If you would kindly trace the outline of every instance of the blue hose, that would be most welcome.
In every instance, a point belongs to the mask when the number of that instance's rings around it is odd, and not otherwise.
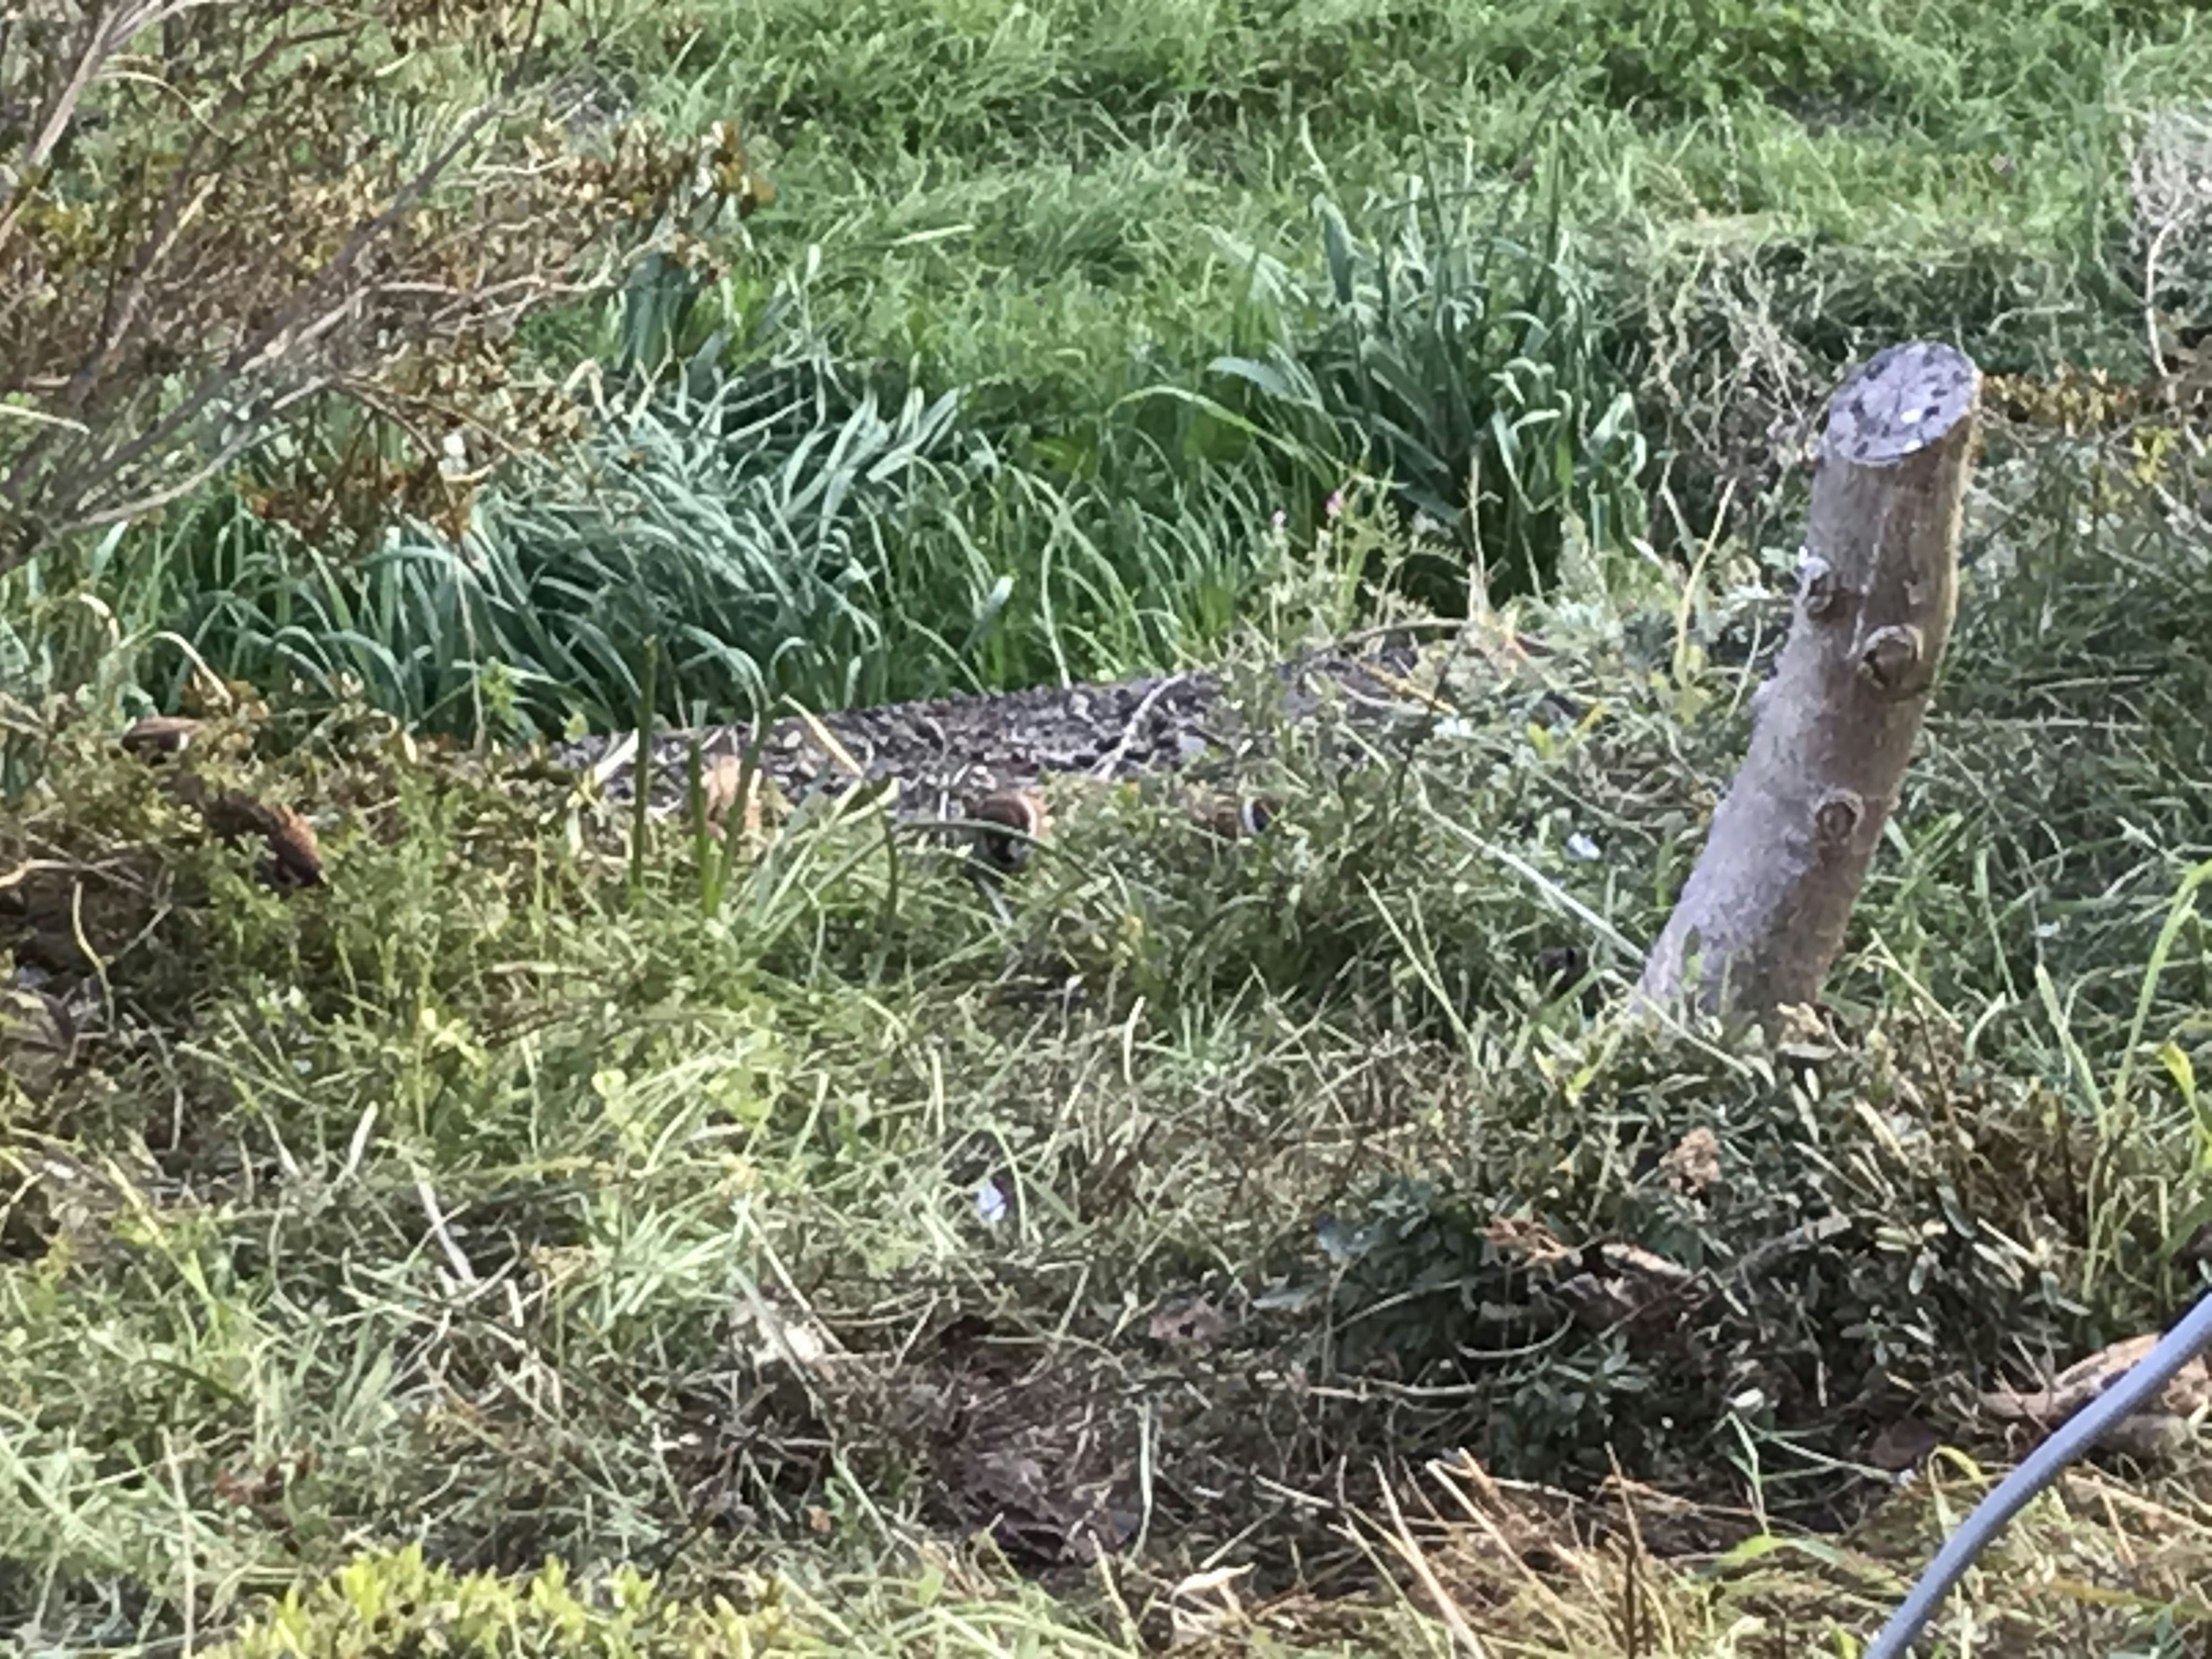
[[[2190,1361],[2212,1344],[2212,1292],[2208,1292],[2183,1320],[2118,1381],[2075,1413],[1978,1505],[1948,1540],[1861,1659],[1901,1659],[1937,1607],[1982,1550],[2024,1505],[2124,1418],[2155,1397]]]

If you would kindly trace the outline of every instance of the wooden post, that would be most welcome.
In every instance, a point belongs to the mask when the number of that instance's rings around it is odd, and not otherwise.
[[[1655,1001],[1693,993],[1703,1006],[1762,1018],[1784,1005],[1812,1002],[1842,945],[1851,910],[1901,785],[1948,639],[1955,605],[1959,526],[1978,401],[1979,373],[1969,358],[1945,345],[1923,341],[1884,349],[1843,384],[1831,404],[1811,501],[1792,626],[1774,675],[1755,695],[1750,752],[1712,819],[1706,844],[1645,967],[1640,994]]]

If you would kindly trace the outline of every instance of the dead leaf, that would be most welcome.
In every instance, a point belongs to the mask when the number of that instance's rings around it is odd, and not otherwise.
[[[736,754],[724,753],[713,757],[702,780],[704,814],[709,828],[720,834],[729,834],[728,822],[736,808],[737,830],[742,846],[757,848],[763,838],[764,775],[756,769],[750,780],[745,778],[743,761]]]
[[[76,1058],[78,1031],[74,1017],[65,1002],[46,992],[19,986],[0,987],[0,1068],[35,1098],[52,1090]]]
[[[1720,1146],[1717,1137],[1711,1128],[1701,1126],[1690,1130],[1660,1161],[1660,1171],[1672,1189],[1687,1197],[1700,1196],[1717,1182],[1720,1177]]]
[[[714,756],[708,763],[701,782],[704,814],[708,824],[720,828],[731,807],[736,804],[743,779],[743,763],[737,755],[724,753]]]
[[[1010,873],[1023,867],[1030,855],[1033,843],[1045,840],[1050,830],[1050,815],[1041,795],[1032,790],[1015,789],[995,793],[972,806],[969,815],[979,825],[974,842],[978,857],[995,870]]]
[[[1190,817],[1203,829],[1218,838],[1224,840],[1247,839],[1264,833],[1279,811],[1279,804],[1267,795],[1226,794],[1195,801],[1190,808]]]
[[[1249,1622],[1249,1615],[1237,1592],[1237,1582],[1252,1571],[1250,1564],[1224,1566],[1188,1575],[1170,1588],[1169,1599],[1175,1646],[1211,1642]]]
[[[1694,1276],[1691,1270],[1639,1246],[1625,1243],[1609,1243],[1600,1246],[1600,1255],[1607,1265],[1617,1270],[1672,1289],[1687,1285]]]
[[[1537,1263],[1549,1263],[1571,1257],[1575,1253],[1536,1220],[1518,1216],[1492,1218],[1483,1229],[1484,1239],[1502,1255],[1522,1257]]]
[[[176,779],[173,787],[177,798],[198,810],[211,832],[227,842],[257,836],[263,840],[271,856],[260,872],[264,879],[279,889],[320,886],[324,880],[324,866],[313,825],[301,813],[289,806],[268,805],[240,790],[210,790],[202,779],[188,773]]]
[[[1560,1282],[1556,1289],[1587,1327],[1606,1328],[1644,1317],[1662,1310],[1680,1307],[1697,1277],[1689,1270],[1638,1246],[1616,1243],[1601,1245],[1596,1252],[1603,1270],[1578,1272]]]
[[[1227,1322],[1221,1313],[1208,1299],[1194,1298],[1177,1306],[1160,1308],[1152,1315],[1148,1326],[1149,1334],[1156,1340],[1181,1346],[1209,1346],[1218,1341],[1226,1330]]]
[[[1238,1602],[1234,1589],[1237,1581],[1249,1575],[1254,1571],[1250,1563],[1234,1565],[1226,1565],[1191,1574],[1176,1583],[1169,1592],[1172,1600],[1183,1601],[1211,1598],[1233,1607]]]
[[[830,1355],[832,1341],[820,1327],[809,1318],[791,1319],[757,1294],[750,1296],[746,1304],[733,1310],[732,1324],[739,1330],[750,1330],[753,1335],[748,1356],[752,1365],[763,1370],[786,1365],[803,1372],[811,1370]]]
[[[298,811],[281,805],[269,808],[263,837],[273,858],[269,872],[274,885],[283,888],[321,886],[324,879],[324,866],[318,840],[312,823]]]
[[[1776,1010],[1776,1052],[1782,1056],[1804,1063],[1817,1063],[1832,1058],[1835,1051],[1832,1033],[1819,1007],[1809,1004],[1785,1004]]]
[[[1563,992],[1583,976],[1588,966],[1587,954],[1579,945],[1547,945],[1538,951],[1535,959],[1538,982],[1547,995],[1555,995]]]

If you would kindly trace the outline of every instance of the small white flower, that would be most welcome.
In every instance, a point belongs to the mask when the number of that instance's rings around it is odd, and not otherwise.
[[[977,1216],[988,1225],[995,1226],[1004,1220],[1008,1208],[1007,1199],[995,1180],[988,1178],[978,1184],[975,1197]]]
[[[1601,856],[1601,850],[1594,841],[1582,832],[1575,832],[1568,836],[1565,847],[1567,855],[1579,861],[1589,862],[1597,860]]]

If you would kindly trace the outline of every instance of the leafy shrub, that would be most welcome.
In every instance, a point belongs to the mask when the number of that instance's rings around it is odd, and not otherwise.
[[[516,325],[548,303],[596,289],[622,272],[635,240],[696,258],[699,232],[733,203],[741,215],[766,198],[729,124],[717,124],[699,144],[673,143],[639,124],[586,146],[572,128],[574,99],[536,73],[535,10],[523,17],[501,0],[392,0],[343,15],[263,0],[218,6],[93,5],[70,0],[0,27],[0,568],[70,532],[121,523],[186,499],[283,431],[296,441],[262,487],[269,504],[324,532],[398,505],[454,510],[467,492],[447,475],[447,444],[525,445],[571,415],[556,384],[514,373],[508,349]]]
[[[1339,1224],[1329,1254],[1346,1368],[1477,1388],[1484,1401],[1486,1462],[1534,1479],[1602,1480],[1612,1455],[1681,1482],[1737,1454],[1741,1432],[1846,1451],[1851,1437],[1917,1398],[1941,1397],[1962,1370],[2031,1373],[2045,1353],[2083,1352],[2160,1319],[2176,1286],[2160,1259],[2166,1233],[2152,1205],[2137,1206],[2104,1246],[2082,1246],[2071,1159],[2088,1160],[2087,1127],[2064,1125],[2039,1084],[1962,1066],[1956,1038],[1903,1016],[1842,1033],[1801,1032],[1767,1051],[1729,1052],[1699,1034],[1657,1040],[1613,1032],[1547,1052],[1540,1073],[1505,1085],[1487,1103],[1464,1183],[1387,1183]],[[2180,1179],[2195,1134],[2171,1121],[2134,1125],[2112,1183],[2157,1182],[2184,1205],[2206,1195],[2201,1176]],[[1668,1265],[1646,1276],[1634,1258],[1602,1259],[1589,1241],[1630,1240]],[[1712,1160],[1703,1179],[1683,1179],[1681,1148],[1707,1136]],[[2106,1247],[2117,1253],[2088,1308],[2081,1292]]]

